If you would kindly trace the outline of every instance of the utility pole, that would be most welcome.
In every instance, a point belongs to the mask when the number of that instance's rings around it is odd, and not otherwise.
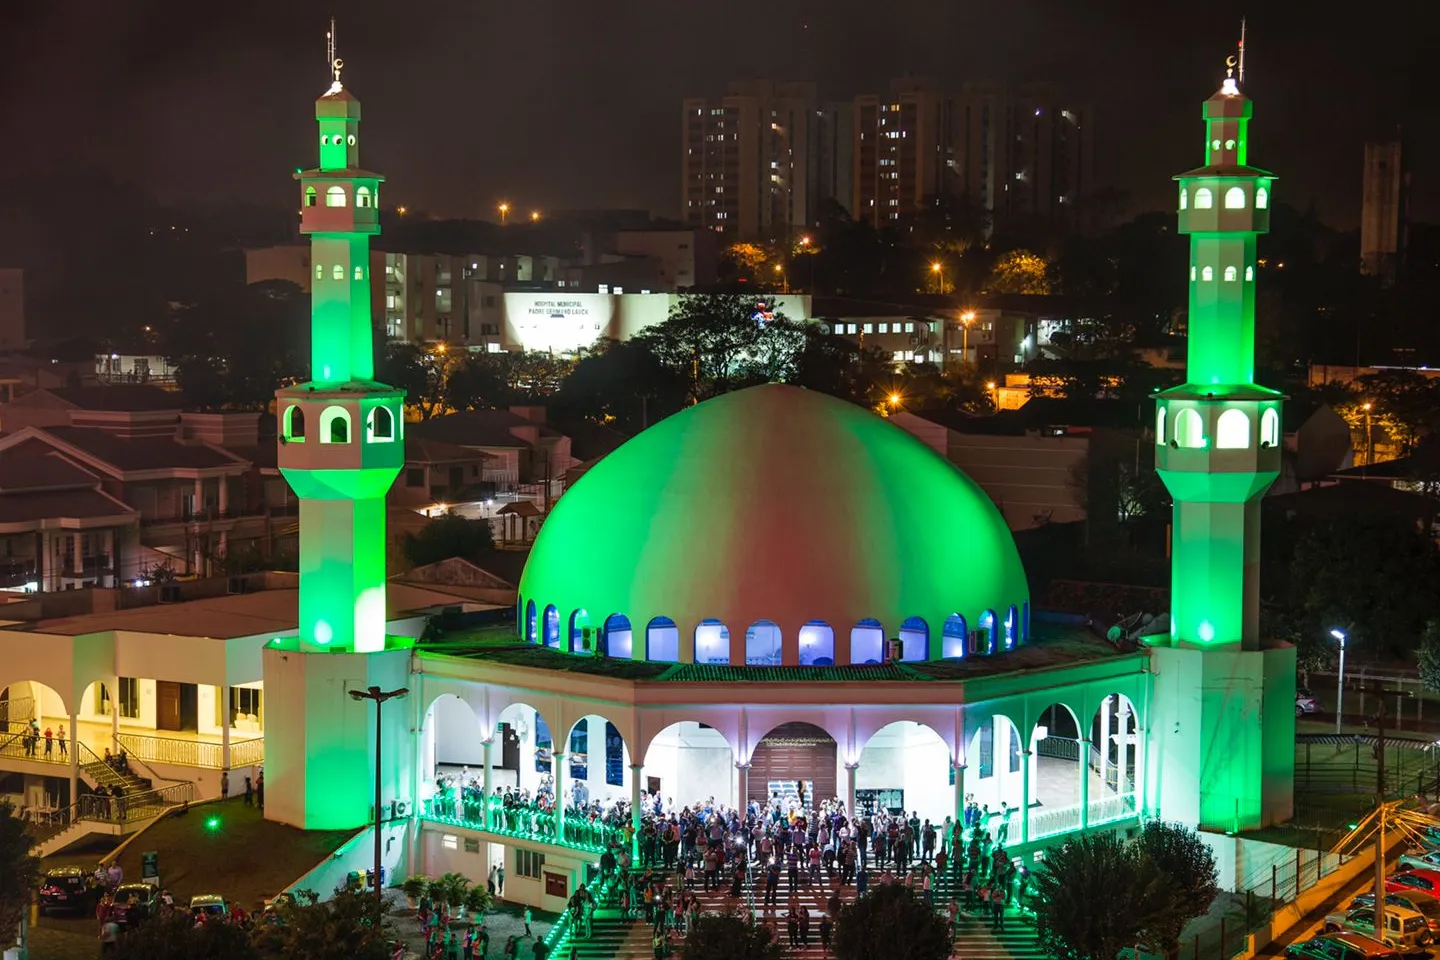
[[[1386,820],[1387,816],[1385,778],[1385,746],[1386,696],[1409,696],[1406,691],[1389,689],[1376,682],[1355,688],[1362,694],[1371,694],[1376,697],[1377,709],[1374,719],[1377,733],[1376,759],[1377,777],[1377,808],[1379,812],[1375,837],[1374,912],[1376,939],[1385,939],[1385,852]]]

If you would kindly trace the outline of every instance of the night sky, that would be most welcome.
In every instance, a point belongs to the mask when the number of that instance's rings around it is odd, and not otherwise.
[[[1095,154],[1099,181],[1130,193],[1131,211],[1170,204],[1169,175],[1202,162],[1199,103],[1218,86],[1243,11],[1250,16],[1246,91],[1257,101],[1251,160],[1280,174],[1280,197],[1342,228],[1359,218],[1362,142],[1405,122],[1414,181],[1412,213],[1417,219],[1440,220],[1435,67],[1440,63],[1440,17],[1421,0],[1380,0],[1343,7],[1290,0],[1196,2],[863,0],[530,0],[526,2],[249,0],[236,4],[74,0],[70,3],[6,4],[0,28],[0,185],[36,169],[106,167],[175,203],[247,199],[276,207],[292,202],[291,169],[315,162],[311,106],[329,82],[323,58],[326,21],[335,12],[347,86],[364,102],[364,163],[389,178],[388,200],[448,216],[490,216],[501,197],[524,209],[645,207],[668,217],[679,213],[680,100],[720,92],[729,78],[815,79],[834,100],[883,89],[888,78],[909,73],[943,81],[1053,79],[1096,104]]]

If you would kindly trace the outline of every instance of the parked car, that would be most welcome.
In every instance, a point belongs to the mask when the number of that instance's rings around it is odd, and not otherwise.
[[[1431,894],[1440,895],[1440,870],[1427,868],[1397,871],[1386,880],[1386,892],[1404,892],[1410,889],[1417,889]]]
[[[220,919],[228,916],[230,912],[229,904],[222,896],[210,894],[192,896],[190,906],[191,913],[209,919]]]
[[[1325,918],[1324,927],[1326,932],[1352,932],[1378,939],[1403,952],[1417,952],[1430,942],[1431,938],[1425,917],[1416,911],[1399,907],[1387,908],[1384,914],[1385,926],[1383,931],[1377,933],[1375,926],[1375,912],[1373,906],[1332,913]]]
[[[1317,702],[1311,693],[1307,690],[1302,688],[1298,688],[1295,703],[1295,709],[1297,717],[1307,714],[1313,714],[1318,712],[1319,707]]]
[[[144,921],[155,913],[157,898],[155,888],[149,883],[132,882],[120,885],[113,894],[112,900],[111,915],[123,929],[128,929]]]
[[[60,912],[87,912],[93,910],[100,893],[91,873],[79,867],[71,866],[51,869],[44,874],[39,893],[39,909],[42,914]]]
[[[1404,854],[1400,857],[1399,866],[1400,870],[1440,870],[1440,850],[1421,850],[1417,848]]]
[[[1286,948],[1286,956],[1292,960],[1399,960],[1400,955],[1388,945],[1369,937],[1353,933],[1342,932],[1319,936],[1300,944],[1295,944]]]
[[[1407,890],[1402,893],[1386,893],[1386,905],[1412,909],[1424,916],[1433,936],[1440,932],[1440,898],[1419,890]],[[1349,909],[1364,907],[1373,907],[1375,896],[1371,893],[1364,893],[1356,896],[1351,902]]]

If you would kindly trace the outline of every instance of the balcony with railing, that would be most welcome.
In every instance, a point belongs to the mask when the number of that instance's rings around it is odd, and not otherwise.
[[[564,836],[557,839],[556,814],[528,805],[504,806],[500,797],[492,796],[488,801],[488,824],[485,810],[479,797],[459,798],[451,788],[425,801],[420,815],[424,820],[483,831],[497,835],[566,847],[592,854],[600,854],[611,845],[628,846],[624,832],[619,828],[608,823],[568,814],[564,819]]]
[[[212,769],[225,769],[223,743],[213,740],[152,736],[121,732],[116,738],[116,744],[130,756],[147,763],[158,763]],[[264,760],[264,737],[230,741],[230,767],[261,765]]]

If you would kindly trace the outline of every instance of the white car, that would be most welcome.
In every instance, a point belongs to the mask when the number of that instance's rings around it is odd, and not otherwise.
[[[1416,848],[1400,856],[1400,869],[1421,869],[1440,870],[1440,850],[1423,850]]]
[[[1297,691],[1295,703],[1295,711],[1297,717],[1309,714],[1317,713],[1319,708],[1317,701],[1308,691],[1302,689]]]
[[[1355,909],[1335,912],[1325,918],[1323,930],[1327,933],[1346,931],[1377,938],[1401,952],[1417,952],[1431,940],[1428,925],[1423,915],[1415,911],[1399,907],[1387,907],[1385,914],[1385,929],[1382,936],[1375,931],[1373,907],[1363,907]]]

